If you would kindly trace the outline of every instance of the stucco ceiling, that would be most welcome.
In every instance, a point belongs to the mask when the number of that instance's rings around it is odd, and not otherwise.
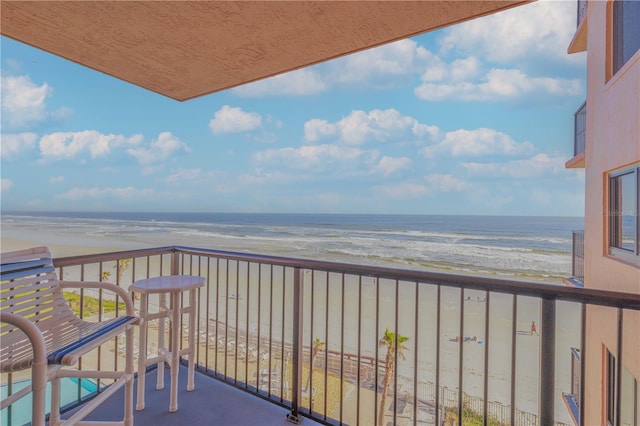
[[[177,100],[186,100],[327,60],[526,3],[531,0],[463,1],[127,1],[15,1],[2,0],[1,5],[1,31],[3,35]]]

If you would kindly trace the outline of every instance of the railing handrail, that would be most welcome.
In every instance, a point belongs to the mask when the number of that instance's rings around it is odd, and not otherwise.
[[[120,258],[148,256],[174,253],[178,252],[195,255],[207,255],[227,258],[231,260],[264,263],[285,267],[308,269],[366,276],[414,283],[418,282],[467,289],[511,294],[595,305],[635,310],[640,310],[640,294],[588,288],[577,288],[552,284],[445,273],[353,264],[258,254],[180,246],[166,246],[155,248],[141,249],[58,258],[54,259],[54,265],[58,267],[112,260]]]

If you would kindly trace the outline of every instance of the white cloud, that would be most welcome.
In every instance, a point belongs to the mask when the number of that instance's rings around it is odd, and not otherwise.
[[[576,96],[582,94],[582,85],[578,79],[566,79],[546,77],[530,77],[521,71],[514,69],[491,69],[481,81],[460,81],[455,78],[449,79],[446,70],[436,76],[428,70],[423,76],[423,83],[414,90],[415,95],[420,99],[428,101],[456,100],[467,101],[493,101],[503,99],[512,99],[531,94],[544,94],[554,96]],[[469,70],[459,70],[459,77],[468,76]],[[446,79],[447,83],[439,82]]]
[[[472,56],[467,58],[454,60],[449,66],[448,75],[450,80],[457,81],[463,81],[477,76],[480,70],[480,64],[479,60],[475,57]]]
[[[503,163],[473,163],[475,162],[462,163],[470,174],[478,176],[501,177],[524,178],[536,177],[559,174],[566,171],[564,167],[565,158],[559,157],[551,157],[543,153],[541,153],[527,159],[515,160]]]
[[[151,198],[155,195],[155,191],[152,189],[140,189],[131,186],[127,187],[118,187],[114,188],[110,187],[100,188],[96,187],[92,188],[74,188],[64,193],[57,196],[58,199],[78,200],[87,199],[108,199],[131,200],[136,200],[138,201]]]
[[[325,120],[317,119],[313,119],[308,121],[304,125],[304,137],[305,141],[310,142],[316,142],[321,139],[337,135],[339,130],[337,124],[332,124]]]
[[[403,169],[405,169],[411,166],[412,162],[409,158],[405,157],[395,157],[383,156],[380,160],[373,168],[373,172],[381,174],[386,177],[391,175]]]
[[[508,135],[493,129],[481,128],[480,129],[470,130],[461,129],[446,133],[445,138],[435,145],[424,148],[421,152],[427,158],[432,158],[441,153],[445,153],[454,157],[467,156],[479,156],[491,154],[513,155],[530,153],[533,149],[533,145],[528,142],[524,142],[520,143],[516,142]]]
[[[343,147],[335,145],[314,145],[312,146],[303,146],[299,148],[293,148],[273,149],[259,152],[254,155],[254,159],[259,163],[276,163],[283,164],[289,167],[304,169],[326,169],[329,165],[339,163],[348,164],[357,167],[351,163],[355,160],[369,162],[376,160],[379,154],[375,151],[366,151],[355,148]]]
[[[421,78],[423,82],[434,82],[446,80],[449,81],[463,81],[474,77],[478,74],[480,67],[480,61],[475,57],[472,56],[464,59],[458,59],[449,64],[446,63],[436,56],[423,71]]]
[[[468,21],[445,29],[439,43],[444,53],[454,49],[459,52],[481,56],[492,62],[505,63],[518,59],[533,61],[543,58],[553,58],[568,62],[575,62],[576,58],[566,54],[566,48],[574,35],[576,10],[575,1],[538,1],[530,4],[517,7],[485,17]]]
[[[177,183],[185,181],[194,181],[199,179],[202,175],[202,170],[198,168],[196,169],[181,169],[165,178],[165,182],[170,183]]]
[[[430,191],[426,185],[409,182],[403,182],[401,183],[375,186],[372,188],[374,193],[380,196],[388,198],[416,198],[428,194]]]
[[[458,192],[468,188],[470,184],[457,178],[450,174],[432,174],[424,177],[430,188],[431,188],[441,192]]]
[[[433,54],[410,39],[404,39],[396,42],[359,52],[307,68],[300,69],[248,84],[232,89],[232,93],[240,97],[291,96],[308,96],[324,92],[334,87],[387,89],[394,86],[407,83],[407,76],[418,74],[423,67],[435,58]]]
[[[56,184],[63,183],[65,180],[64,176],[55,176],[57,177],[53,177],[49,178],[49,183],[52,184]]]
[[[170,132],[161,132],[156,140],[152,141],[148,147],[132,148],[128,149],[128,153],[137,159],[140,164],[145,165],[150,165],[165,160],[176,153],[183,152],[187,153],[191,151],[189,147]]]
[[[41,138],[39,144],[41,155],[46,158],[55,160],[60,159],[68,159],[75,158],[83,154],[89,153],[92,159],[105,156],[114,148],[136,145],[142,142],[142,135],[127,136],[111,134],[106,135],[92,130],[78,132],[59,132],[46,135]]]
[[[0,179],[0,192],[5,192],[11,189],[14,185],[13,181],[10,180],[5,178],[1,178],[3,179]]]
[[[221,109],[214,113],[214,117],[209,124],[211,130],[214,134],[243,132],[257,129],[261,126],[262,118],[258,113],[252,112],[244,112],[241,108],[224,105]]]
[[[328,89],[328,85],[323,80],[322,76],[312,69],[305,68],[278,75],[273,77],[251,83],[232,89],[232,93],[240,97],[291,96],[305,96],[318,94]]]
[[[3,159],[6,160],[16,156],[25,151],[31,150],[35,147],[35,143],[37,139],[37,133],[25,132],[24,133],[12,134],[1,134],[0,152]]]
[[[3,126],[10,128],[22,128],[30,126],[49,118],[59,119],[70,115],[71,110],[67,108],[63,108],[53,111],[47,110],[46,99],[52,95],[52,88],[46,83],[39,85],[33,82],[28,75],[23,75],[19,76],[2,76],[0,80],[0,89],[2,120]]]
[[[396,109],[376,110],[369,111],[354,110],[346,117],[335,123],[330,123],[324,120],[314,119],[305,123],[305,141],[314,142],[324,138],[339,135],[342,141],[351,145],[358,145],[368,142],[384,142],[398,139],[403,140],[428,137],[435,138],[440,131],[437,127],[423,124],[414,118],[401,115]]]
[[[432,53],[412,40],[404,39],[386,45],[356,53],[329,62],[326,66],[328,76],[327,80],[337,85],[364,86],[382,89],[388,88],[400,83],[407,83],[406,76],[417,74],[430,62],[437,59]]]
[[[51,89],[46,82],[39,86],[34,83],[28,75],[22,76],[3,76],[1,79],[1,107],[3,118],[10,126],[19,127],[45,119],[47,114],[45,100],[51,93]]]

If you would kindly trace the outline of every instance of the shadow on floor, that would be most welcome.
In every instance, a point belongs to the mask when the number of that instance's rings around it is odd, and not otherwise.
[[[138,390],[134,391],[134,425],[139,426],[259,426],[289,426],[293,424],[285,419],[289,410],[252,395],[199,373],[195,373],[195,390],[186,392],[187,369],[181,366],[179,376],[178,399],[178,411],[169,413],[169,369],[165,369],[165,387],[161,390],[156,390],[156,370],[148,372],[146,377],[145,410],[135,412],[135,402]],[[93,412],[84,420],[119,421],[123,416],[123,389],[121,389]],[[311,426],[319,424],[305,417],[302,424]],[[72,413],[66,413],[62,418],[69,418]]]

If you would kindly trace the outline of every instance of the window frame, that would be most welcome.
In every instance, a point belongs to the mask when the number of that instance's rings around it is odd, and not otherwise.
[[[623,0],[612,0],[610,7],[611,25],[610,34],[611,46],[610,63],[611,77],[617,74],[635,55],[640,49],[640,42],[635,52],[631,54],[628,58],[624,59],[624,42],[625,38],[624,23],[624,10],[623,5],[625,1],[629,1],[629,4],[639,3],[637,1]],[[636,24],[640,25],[640,21]]]
[[[608,229],[608,251],[609,255],[634,264],[640,265],[640,165],[635,165],[608,174],[608,192],[609,190],[607,217],[608,221],[607,225]],[[633,250],[623,248],[616,245],[621,238],[619,227],[619,221],[622,216],[620,212],[618,187],[615,183],[619,177],[630,174],[634,176],[633,182],[636,192],[635,211],[634,228],[634,246]]]

